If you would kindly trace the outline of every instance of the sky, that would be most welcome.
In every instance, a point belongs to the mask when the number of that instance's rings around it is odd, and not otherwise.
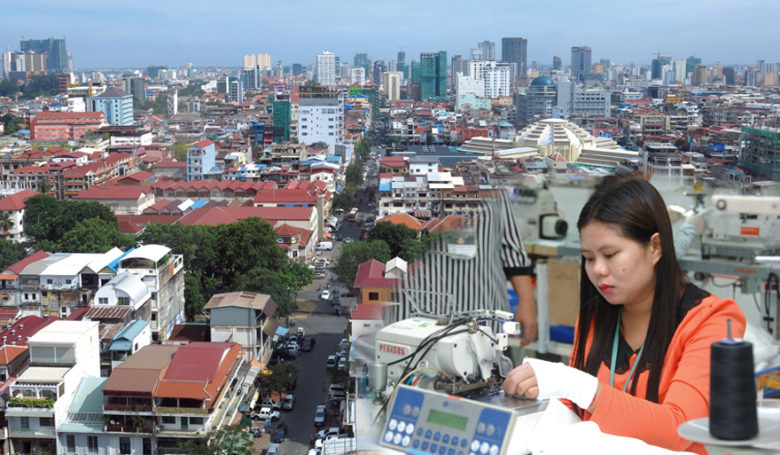
[[[367,52],[372,60],[394,60],[398,51],[405,50],[407,63],[423,52],[446,50],[449,56],[460,54],[467,58],[471,48],[484,39],[496,42],[496,55],[500,59],[501,37],[525,37],[528,41],[528,62],[551,65],[553,56],[559,56],[568,65],[572,45],[590,45],[594,62],[604,57],[618,63],[648,64],[658,52],[680,60],[694,54],[706,64],[754,64],[758,60],[780,62],[780,39],[776,31],[780,2],[775,0],[553,0],[485,0],[481,1],[443,0],[155,0],[30,0],[5,4],[0,15],[0,49],[18,50],[20,38],[65,38],[77,70],[103,68],[141,68],[152,65],[240,66],[244,54],[270,53],[273,62],[313,64],[317,54],[327,49],[351,64],[356,52]]]

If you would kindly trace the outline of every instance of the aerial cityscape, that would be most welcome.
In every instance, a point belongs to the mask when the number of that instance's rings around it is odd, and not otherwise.
[[[780,49],[771,34],[780,10],[775,2],[657,2],[640,5],[494,1],[484,5],[461,2],[243,2],[225,7],[206,1],[134,2],[123,6],[42,0],[4,8],[0,26],[0,396],[0,454],[297,454],[320,455],[402,453],[450,455],[536,453],[533,426],[545,407],[494,402],[507,372],[532,356],[570,364],[585,261],[576,220],[590,196],[612,178],[644,175],[664,199],[674,231],[674,253],[689,281],[707,292],[734,299],[745,316],[750,341],[755,329],[771,342],[753,361],[778,391],[780,235]],[[676,434],[675,446],[642,439],[649,445],[701,453],[704,446]],[[499,411],[509,406],[511,417],[468,418]],[[458,406],[445,397],[468,397]]]

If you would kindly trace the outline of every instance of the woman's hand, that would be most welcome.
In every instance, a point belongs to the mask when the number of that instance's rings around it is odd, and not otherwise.
[[[520,397],[534,399],[539,396],[539,389],[536,376],[533,368],[528,363],[524,363],[510,371],[506,377],[503,384],[505,394]]]
[[[528,398],[548,399],[553,398],[561,398],[568,399],[584,409],[594,409],[600,385],[597,378],[587,373],[560,363],[555,363],[537,359],[525,358],[523,364],[512,370],[507,376],[504,382],[504,390],[506,394]]]

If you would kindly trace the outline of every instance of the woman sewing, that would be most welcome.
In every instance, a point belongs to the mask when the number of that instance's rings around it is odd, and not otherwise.
[[[681,438],[677,433],[678,426],[687,421],[707,416],[709,412],[710,345],[726,336],[729,319],[736,337],[744,336],[745,318],[735,301],[714,296],[688,282],[675,257],[671,223],[662,197],[651,184],[640,178],[606,180],[587,201],[578,220],[582,258],[580,285],[580,309],[570,366],[532,359],[511,371],[504,382],[505,393],[532,398],[564,398],[582,419],[596,422],[603,433],[638,438],[647,443],[669,449],[706,453],[703,446]]]

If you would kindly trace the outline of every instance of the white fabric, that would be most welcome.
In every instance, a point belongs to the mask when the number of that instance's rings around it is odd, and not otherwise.
[[[549,403],[533,432],[528,445],[533,455],[567,455],[571,454],[586,455],[623,455],[627,454],[650,455],[689,454],[691,452],[676,452],[650,445],[636,438],[616,436],[603,433],[595,422],[582,422],[578,416],[558,400],[553,398]]]
[[[560,363],[555,363],[537,359],[525,358],[524,363],[530,364],[536,376],[539,389],[539,399],[562,398],[569,399],[583,409],[587,409],[591,404],[598,388],[598,381],[596,377],[584,372]]]

